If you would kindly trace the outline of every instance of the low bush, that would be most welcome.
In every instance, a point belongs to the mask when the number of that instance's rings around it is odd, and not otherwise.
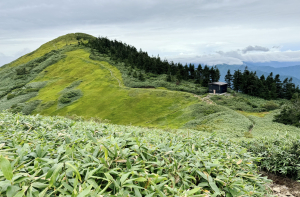
[[[7,95],[7,100],[9,100],[15,97],[17,95],[10,93],[8,94]]]
[[[274,101],[268,101],[267,103],[263,105],[263,108],[266,108],[268,111],[278,109],[279,108],[279,104],[278,106]]]
[[[82,94],[80,90],[78,89],[71,89],[69,87],[65,88],[62,92],[61,91],[62,95],[59,99],[59,102],[62,104],[68,104],[78,99],[81,95]]]
[[[69,91],[63,94],[63,97],[67,98],[71,98],[74,97],[79,96],[79,92],[74,90],[70,90],[72,91]]]
[[[244,132],[244,136],[247,138],[253,138],[253,136],[251,132]]]
[[[59,103],[60,102],[64,104],[72,102],[71,101],[71,99],[66,97],[62,97],[59,99]]]
[[[274,116],[274,120],[272,121],[282,123],[288,125],[292,125],[298,127],[300,127],[300,98],[296,98],[298,99],[293,99],[291,102],[291,104],[284,106],[280,113]]]
[[[293,139],[287,135],[279,136],[272,138],[268,137],[264,137],[256,139],[252,141],[243,141],[239,144],[245,147],[249,151],[253,153],[258,157],[262,158],[257,164],[264,170],[266,170],[272,173],[279,174],[290,177],[296,179],[300,179],[300,169],[299,165],[300,151],[300,138],[298,137]]]

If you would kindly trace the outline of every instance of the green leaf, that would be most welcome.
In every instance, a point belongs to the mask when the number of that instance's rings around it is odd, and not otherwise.
[[[105,188],[98,193],[98,195],[100,195],[104,193],[111,184],[113,182],[109,181]]]
[[[220,191],[216,184],[213,180],[211,176],[208,176],[208,178],[209,184],[214,191],[215,192],[218,194],[220,194]]]
[[[126,166],[129,170],[130,168],[131,170],[132,166],[129,159],[127,159]]]
[[[78,179],[81,181],[81,177],[79,172],[77,168],[78,167],[76,167],[73,165],[67,162],[66,163],[67,167],[68,166],[73,170],[74,170],[75,173]]]
[[[119,188],[120,188],[119,184],[115,181],[113,177],[108,173],[104,173],[107,179],[114,182],[114,185]]]
[[[136,197],[142,197],[142,196],[138,188],[134,188],[135,194]]]
[[[49,183],[49,187],[52,187],[53,185],[56,181],[57,177],[59,174],[59,173],[61,170],[63,166],[63,163],[59,163],[56,167],[55,170],[54,170]]]
[[[39,195],[39,197],[44,197],[48,189],[48,187],[44,189]]]
[[[82,191],[77,197],[84,197],[90,193],[92,186],[92,185]]]
[[[144,188],[136,185],[130,184],[126,184],[124,185],[123,186],[123,187],[136,188],[140,189],[144,189]]]
[[[148,180],[146,178],[140,177],[136,179],[133,181],[142,182],[146,182]]]
[[[3,174],[6,179],[11,181],[13,177],[13,173],[12,168],[10,163],[7,159],[2,156],[0,158],[0,167]]]
[[[97,143],[97,142],[96,138],[93,137],[89,131],[86,132],[87,137],[95,143]]]
[[[8,186],[8,187],[6,191],[6,196],[9,197],[14,197],[18,190],[19,192],[20,188],[21,187],[15,186]]]
[[[14,195],[14,197],[23,197],[25,193],[28,188],[28,186],[23,186],[23,189]]]
[[[131,173],[130,171],[129,173],[123,174],[120,180],[121,184],[122,186],[123,184],[127,178],[128,178]]]
[[[108,158],[108,152],[107,148],[104,148],[105,152],[105,159],[107,162]]]
[[[188,190],[188,195],[191,195],[197,192],[202,188],[199,187],[197,187],[193,189],[189,191]]]
[[[247,150],[248,149],[244,148],[239,152],[239,154],[243,154],[247,152]]]
[[[45,178],[47,179],[51,177],[53,173],[53,170],[54,172],[56,165],[54,168],[54,166],[50,169],[49,169],[47,173]]]
[[[19,191],[16,195],[15,193],[14,197],[21,197],[26,193],[24,192],[26,191],[23,190]]]
[[[154,192],[150,194],[149,194],[146,196],[144,197],[151,197],[156,193]]]
[[[32,186],[39,189],[43,189],[47,187],[49,185],[47,184],[46,184],[38,182],[35,182],[30,185]]]

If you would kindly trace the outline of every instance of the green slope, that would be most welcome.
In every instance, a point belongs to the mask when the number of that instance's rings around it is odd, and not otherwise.
[[[50,115],[60,115],[75,114],[87,117],[98,117],[110,120],[118,124],[152,125],[146,123],[154,121],[158,118],[163,117],[170,113],[177,111],[195,103],[199,101],[192,94],[158,89],[140,89],[126,88],[123,84],[120,72],[114,67],[105,62],[96,61],[89,59],[89,53],[83,49],[79,49],[66,53],[67,57],[52,65],[39,75],[33,82],[49,81],[45,87],[40,90],[39,95],[30,100],[42,100],[42,104],[53,101],[55,102],[52,106],[46,109],[38,109],[33,113],[38,113]],[[83,93],[82,97],[72,104],[61,108],[57,105],[60,94],[63,90],[75,81],[82,81],[78,87]],[[178,122],[177,125],[180,126],[186,122]]]
[[[70,116],[76,115],[86,118],[96,117],[103,120],[107,119],[112,123],[119,124],[166,128],[188,128],[208,132],[217,132],[232,137],[243,137],[253,123],[249,118],[229,107],[216,104],[194,94],[180,91],[172,91],[165,88],[150,89],[132,88],[124,86],[124,72],[113,66],[108,58],[90,58],[91,52],[88,47],[77,45],[78,41],[85,42],[94,37],[84,34],[68,34],[47,43],[35,51],[22,57],[0,69],[0,110],[9,109],[15,112],[22,112],[26,114],[36,114]],[[187,87],[193,83],[185,82]],[[127,81],[132,79],[126,77]]]

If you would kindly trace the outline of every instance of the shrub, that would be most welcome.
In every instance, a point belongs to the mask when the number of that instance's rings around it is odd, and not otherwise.
[[[72,102],[71,101],[71,99],[66,97],[62,97],[59,99],[59,103],[60,102],[64,104]]]
[[[77,91],[73,90],[68,92],[67,91],[64,95],[63,93],[63,97],[68,98],[70,98],[78,96],[79,94]]]
[[[82,94],[80,90],[78,89],[74,90],[74,89],[69,90],[68,86],[67,88],[62,91],[63,94],[62,95],[59,99],[59,102],[62,104],[67,104],[72,102],[78,99],[81,95]]]
[[[23,106],[22,112],[23,114],[28,115],[32,113],[37,107],[41,102],[41,100],[36,100],[29,102],[25,103],[24,108]]]
[[[285,106],[281,112],[280,113],[280,114],[274,116],[274,122],[278,122],[283,124],[297,126],[295,127],[300,127],[300,105],[296,105],[292,107]]]
[[[40,90],[37,88],[29,88],[27,89],[26,89],[22,92],[25,94],[29,93],[30,92],[37,92]]]
[[[10,93],[7,95],[7,100],[9,100],[15,97],[17,95]]]
[[[299,137],[295,139],[291,139],[290,137],[285,135],[286,136],[278,136],[274,138],[264,137],[257,139],[254,141],[244,141],[239,144],[243,146],[249,151],[262,158],[257,164],[264,170],[270,171],[270,172],[287,176],[297,179],[300,179],[299,157],[300,159],[300,141]]]
[[[17,68],[16,71],[17,75],[24,75],[29,73],[29,70],[28,72],[26,68]]]
[[[247,138],[253,138],[253,136],[251,132],[244,132],[244,136]]]
[[[263,108],[267,109],[269,111],[270,110],[274,110],[279,108],[279,106],[273,101],[268,101],[267,103],[263,105]]]

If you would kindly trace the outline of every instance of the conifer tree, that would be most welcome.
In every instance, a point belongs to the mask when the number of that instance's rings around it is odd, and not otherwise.
[[[228,88],[233,88],[231,87],[232,85],[233,76],[230,72],[230,69],[228,69],[227,74],[225,76],[225,81],[227,84]]]
[[[219,81],[220,79],[220,75],[221,77],[219,69],[215,66],[215,71],[216,81]]]
[[[194,65],[190,63],[189,66],[189,73],[190,77],[188,78],[192,79],[195,79],[195,66]]]
[[[180,70],[178,70],[176,74],[176,78],[178,82],[181,82],[182,78],[182,76],[180,72]]]
[[[199,64],[196,70],[196,79],[195,83],[197,84],[201,84],[202,80],[202,68],[201,64]]]
[[[239,91],[241,91],[242,78],[242,74],[240,70],[238,68],[238,70],[234,72],[233,77],[233,82],[232,80],[234,90],[238,92]]]
[[[274,79],[274,81],[276,85],[276,94],[278,98],[283,98],[282,85],[280,78],[280,76],[281,75],[277,74]]]
[[[140,81],[145,81],[145,78],[143,74],[141,73],[143,72],[140,72],[138,77]]]
[[[188,80],[189,76],[189,69],[187,64],[185,64],[184,69],[183,79],[186,80]]]
[[[202,74],[203,77],[202,82],[202,86],[207,87],[208,87],[208,83],[210,83],[210,70],[208,66],[206,64],[203,70],[203,76]]]
[[[136,78],[138,77],[137,74],[136,70],[133,74],[133,77]]]

